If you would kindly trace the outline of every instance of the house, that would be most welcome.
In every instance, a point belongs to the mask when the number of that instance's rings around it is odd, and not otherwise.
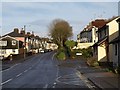
[[[47,42],[46,49],[49,50],[55,50],[59,47],[57,45],[50,40],[48,41]]]
[[[11,32],[3,36],[8,36],[6,35],[13,37],[18,40],[24,42],[25,37],[24,39],[25,31],[22,29],[19,33],[19,29],[17,28],[13,28],[15,29]]]
[[[35,34],[32,38],[32,48],[31,48],[34,52],[35,53],[39,53],[39,51],[41,47],[41,41],[39,40],[41,40],[39,36],[35,36]]]
[[[30,34],[32,33],[28,32],[27,33],[25,36],[26,46],[25,44],[26,50],[27,53],[31,52],[35,52],[34,48],[35,50],[35,37],[34,33]]]
[[[113,18],[106,21],[106,24],[102,27],[98,29],[98,41],[97,46],[98,44],[97,51],[98,52],[97,55],[98,53],[97,58],[98,61],[104,63],[102,62],[107,62],[108,65],[112,65],[113,60],[112,57],[113,59],[112,51],[113,53],[113,48],[111,47],[114,47],[110,44],[109,43],[113,40],[118,37],[119,33],[118,35],[118,23],[115,21],[119,18],[120,18],[120,17],[114,17]]]
[[[13,37],[6,35],[8,36],[1,37],[0,40],[0,56],[4,58],[7,58],[9,55],[14,54],[18,54],[22,53],[21,50],[21,49],[23,46],[22,47],[23,43],[23,42],[18,40]]]
[[[108,35],[109,37],[108,32],[108,28],[105,24],[103,27],[98,30],[98,42],[96,50],[98,59],[98,61],[102,62],[106,62],[106,59],[107,61],[109,57],[108,54]],[[95,47],[94,46],[94,48],[95,48]],[[95,55],[95,54],[94,53],[94,55]]]
[[[8,35],[15,38],[15,39],[23,42],[23,46],[24,46],[22,51],[24,54],[24,52],[28,53],[33,51],[37,52],[39,52],[35,50],[39,47],[37,47],[38,41],[35,35],[34,34],[33,32],[32,34],[29,32],[26,33],[24,29],[23,31],[23,27],[22,30],[18,31],[20,30],[18,28],[14,28],[14,31],[9,33],[3,36],[7,36]]]
[[[116,20],[118,24],[119,30],[118,32],[119,36],[117,37],[108,44],[111,44],[112,46],[112,53],[113,67],[115,68],[119,66],[120,66],[120,18]]]
[[[13,28],[15,29],[11,32],[3,36],[3,37],[8,36],[10,36],[14,38],[19,41],[23,42],[23,48],[21,49],[21,53],[24,53],[25,45],[24,41],[25,43],[25,31],[22,29],[19,33],[19,29],[17,28]]]
[[[38,35],[34,35],[33,31],[32,34],[30,32],[26,32],[28,33],[25,35],[26,43],[26,45],[27,53],[31,52],[35,53],[39,53],[40,51],[41,49],[42,51],[42,40]]]
[[[25,35],[26,42],[26,46],[27,52],[26,50],[27,53],[31,52],[32,44],[32,37],[30,36],[32,36],[30,32],[26,32],[28,33]]]
[[[103,19],[97,19],[93,21],[89,23],[90,24],[86,26],[83,30],[83,32],[82,30],[78,36],[77,34],[77,39],[78,37],[77,41],[78,43],[77,48],[82,48],[80,49],[85,48],[87,48],[95,44],[98,40],[98,36],[97,32],[99,28],[105,25],[106,21]]]

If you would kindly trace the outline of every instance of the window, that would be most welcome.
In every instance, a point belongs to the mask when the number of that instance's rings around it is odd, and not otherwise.
[[[109,26],[106,26],[106,36],[110,35],[109,34]]]
[[[102,32],[100,30],[99,35],[99,40],[102,39]]]
[[[118,51],[117,44],[115,44],[115,45],[115,54],[116,56]]]
[[[105,28],[104,32],[104,36],[107,36],[107,33]]]
[[[16,41],[14,40],[12,40],[12,45],[16,45]]]
[[[0,46],[7,46],[7,41],[0,41]]]

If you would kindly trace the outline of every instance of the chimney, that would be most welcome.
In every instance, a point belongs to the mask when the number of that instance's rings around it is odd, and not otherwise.
[[[14,31],[15,33],[19,33],[19,29],[18,28],[14,28]]]
[[[28,32],[26,33],[29,35],[32,33]]]
[[[24,31],[22,27],[22,31],[21,29],[20,34],[25,34],[25,29]]]

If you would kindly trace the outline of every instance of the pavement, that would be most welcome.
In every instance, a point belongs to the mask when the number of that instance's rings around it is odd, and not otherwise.
[[[103,68],[99,67],[97,68],[88,66],[85,61],[81,61],[81,65],[77,68],[78,71],[90,81],[97,87],[102,90],[120,90],[120,84],[119,86],[120,80],[120,79],[119,75],[115,74],[111,72],[109,72],[105,69],[107,68]]]
[[[71,89],[72,87],[73,90],[78,88],[79,89],[86,90],[90,90],[90,89],[86,84],[83,79],[79,77],[78,73],[79,72],[75,69],[79,66],[80,60],[62,60],[64,61],[58,60],[58,69],[59,73],[58,71],[58,76],[55,83],[56,83],[55,88],[67,88]]]

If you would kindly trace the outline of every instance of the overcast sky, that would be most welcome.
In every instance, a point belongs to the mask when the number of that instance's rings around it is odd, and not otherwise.
[[[69,22],[69,23],[73,28],[73,30],[74,34],[73,39],[76,39],[77,34],[84,28],[86,24],[87,24],[92,20],[96,19],[97,18],[110,18],[113,16],[117,16],[118,14],[118,2],[37,2],[36,0],[29,2],[26,0],[23,1],[27,1],[25,2],[19,2],[23,0],[17,0],[19,1],[17,2],[14,2],[16,0],[11,0],[13,2],[7,2],[10,0],[5,0],[5,1],[2,0],[2,4],[0,2],[0,6],[2,5],[2,11],[0,9],[0,12],[2,12],[2,16],[0,14],[0,21],[2,18],[2,23],[1,22],[0,24],[2,24],[2,35],[3,34],[10,32],[16,27],[17,27],[20,29],[24,26],[22,25],[26,25],[26,30],[29,31],[34,31],[35,33],[36,34],[42,37],[47,36],[48,32],[48,27],[51,22],[55,19],[60,18],[58,19],[63,19]],[[52,0],[54,1],[56,0]]]

